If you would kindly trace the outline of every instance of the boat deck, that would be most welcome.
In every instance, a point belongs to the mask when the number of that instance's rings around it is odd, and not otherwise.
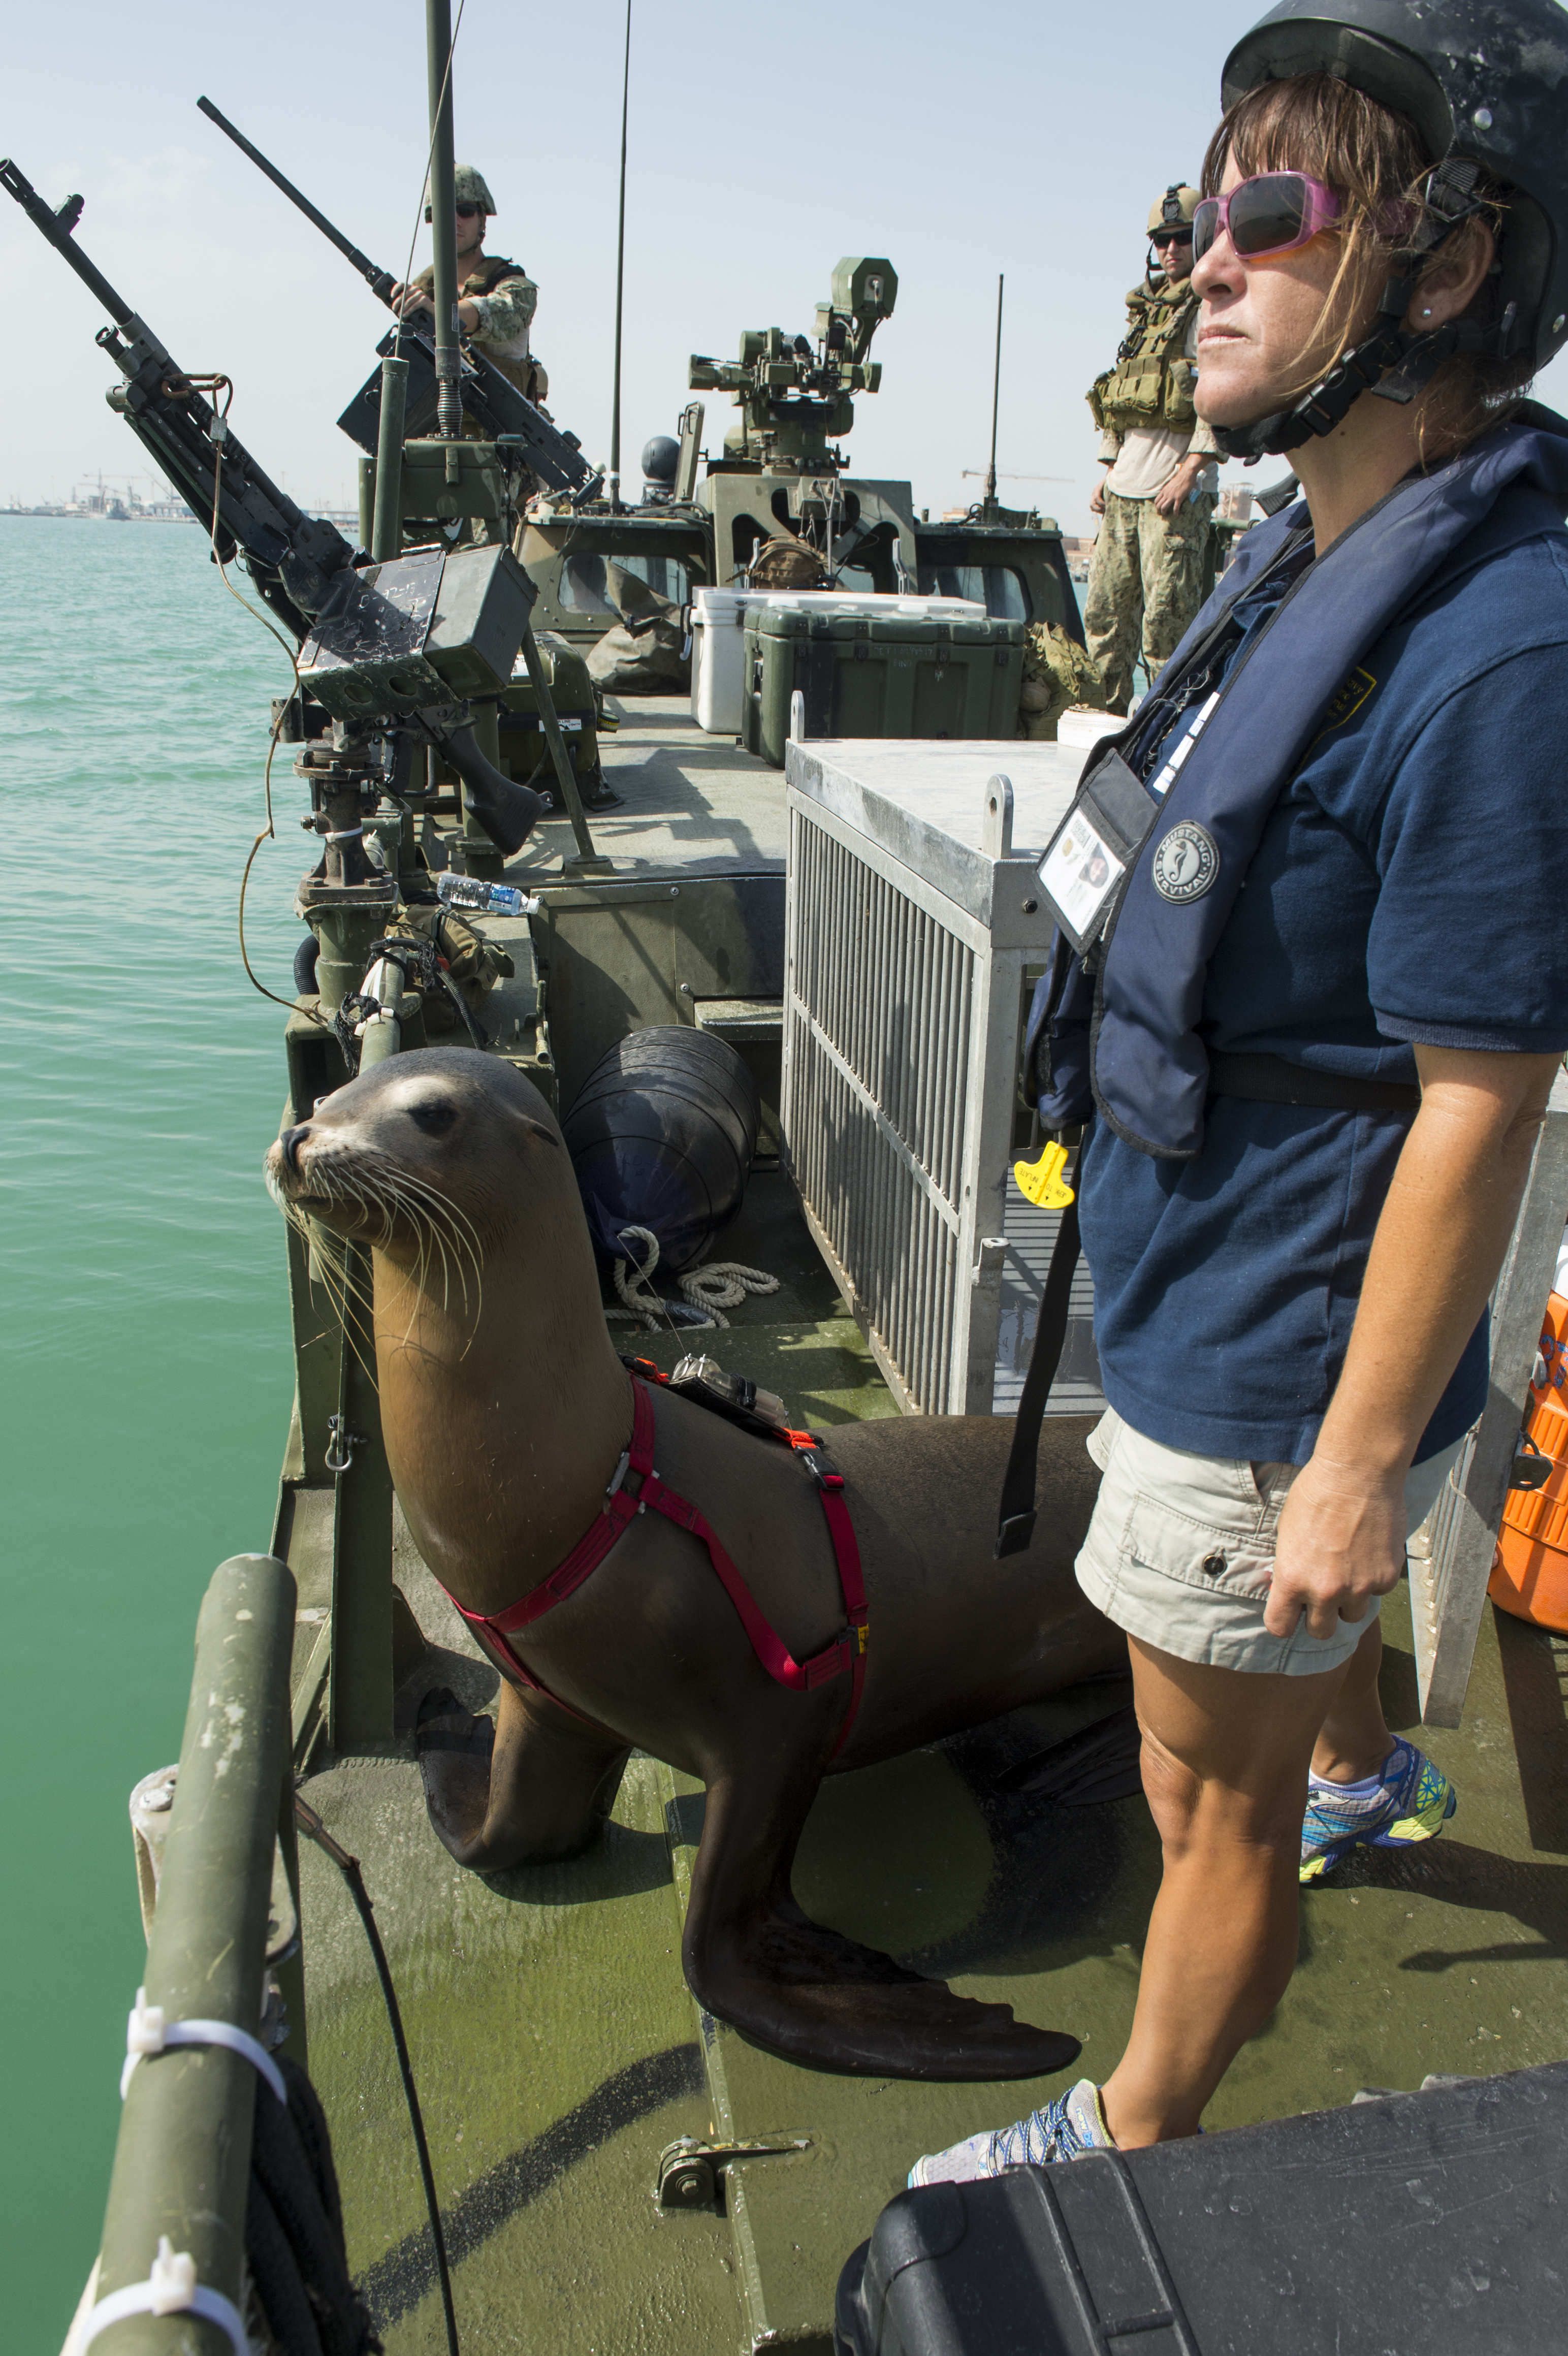
[[[786,838],[784,775],[727,737],[706,734],[693,722],[686,695],[613,698],[622,726],[601,739],[602,763],[608,786],[624,799],[619,809],[589,813],[596,847],[627,880],[675,874],[784,873]],[[574,847],[564,819],[545,820],[507,874],[514,881],[547,870]]]
[[[679,1971],[681,1910],[701,1817],[701,1792],[656,1761],[634,1759],[603,1843],[574,1862],[480,1879],[455,1867],[429,1831],[408,1729],[420,1694],[438,1680],[486,1707],[496,1680],[403,1537],[396,1573],[432,1647],[399,1694],[400,1741],[387,1754],[336,1762],[304,1787],[331,1828],[363,1861],[401,2000],[454,2260],[458,2319],[468,2356],[526,2347],[535,2356],[725,2356],[777,2342],[826,2355],[837,2273],[919,2152],[1015,2116],[1058,2084],[936,2086],[828,2077],[773,2060],[699,2010]],[[1209,2114],[1219,2128],[1345,2103],[1363,2083],[1414,2088],[1427,2073],[1480,2074],[1559,2059],[1568,2014],[1568,1644],[1488,1612],[1463,1729],[1420,1737],[1458,1785],[1460,1811],[1445,1837],[1422,1850],[1366,1856],[1306,1897],[1299,1971],[1274,2023],[1242,2056]],[[795,1892],[813,1915],[1031,2019],[1080,2036],[1088,2070],[1108,2068],[1125,2033],[1157,1866],[1155,1837],[1141,1799],[1079,1808],[1008,1797],[994,1789],[998,1771],[1125,1700],[1099,1687],[824,1786],[802,1846]],[[350,2256],[392,2356],[443,2347],[432,2260],[391,2043],[357,1920],[333,1869],[308,1847],[302,1854],[312,2072],[327,2106],[347,2199]],[[732,1332],[703,1338],[725,1364],[778,1388],[814,1426],[893,1410],[852,1322],[836,1301],[776,1176],[761,1178],[727,1248],[783,1274],[780,1294],[732,1312]],[[659,2211],[654,2196],[661,2151],[677,2137],[785,2147],[729,2168],[725,2213]],[[1417,1726],[1404,1590],[1385,1606],[1390,1723]],[[636,1336],[628,1344],[670,1365],[688,1338]]]
[[[1062,2082],[961,2087],[838,2078],[773,2060],[698,2008],[679,1970],[682,1912],[703,1808],[700,1790],[651,1758],[634,1757],[604,1838],[574,1862],[479,1878],[454,1866],[428,1827],[409,1729],[421,1694],[441,1681],[484,1708],[496,1682],[400,1526],[395,1571],[429,1647],[403,1677],[392,1746],[328,1764],[304,1786],[333,1833],[360,1858],[400,1996],[454,2266],[457,2317],[466,2356],[720,2356],[780,2344],[827,2356],[837,2274],[919,2153],[1015,2116]],[[1217,2129],[1348,2102],[1361,2084],[1414,2088],[1427,2073],[1482,2074],[1559,2059],[1568,2014],[1568,1644],[1488,1612],[1463,1728],[1421,1737],[1458,1786],[1458,1816],[1435,1845],[1359,1858],[1306,1897],[1298,1972],[1276,2018],[1232,2069],[1209,2115]],[[1158,1850],[1142,1799],[1075,1806],[998,1791],[1007,1766],[1126,1702],[1125,1688],[1100,1685],[824,1786],[801,1847],[795,1892],[818,1919],[1083,2040],[1083,2067],[1101,2073],[1115,2061],[1130,2019]],[[359,1923],[336,1870],[308,1845],[301,1853],[310,2068],[328,2112],[346,2193],[350,2258],[391,2356],[444,2347],[433,2261],[390,2038]],[[778,872],[784,860],[783,778],[689,726],[682,702],[637,703],[606,765],[626,804],[593,823],[620,875]],[[778,1274],[780,1290],[731,1312],[732,1331],[700,1338],[723,1363],[782,1392],[796,1419],[821,1427],[895,1408],[812,1246],[782,1173],[761,1172],[723,1253]],[[720,2207],[667,2212],[655,2200],[660,2154],[677,2136],[751,2148],[726,2169]],[[295,1514],[293,1550],[303,1610],[318,1617],[329,1593],[330,1492]],[[1403,1589],[1386,1606],[1385,1700],[1396,1729],[1416,1726],[1415,1678]],[[670,1365],[691,1336],[627,1330],[626,1345]],[[511,871],[542,870],[562,827]]]

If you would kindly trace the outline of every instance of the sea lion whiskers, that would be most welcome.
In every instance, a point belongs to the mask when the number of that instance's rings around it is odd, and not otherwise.
[[[463,1354],[471,1346],[483,1302],[481,1248],[477,1232],[464,1211],[440,1190],[400,1166],[373,1145],[313,1139],[308,1166],[298,1173],[306,1201],[352,1213],[368,1230],[366,1242],[389,1250],[401,1226],[414,1245],[413,1299],[405,1342],[411,1336],[420,1292],[434,1292],[430,1280],[436,1257],[440,1257],[443,1312],[452,1313],[453,1289],[461,1292],[462,1313],[468,1329]],[[264,1164],[265,1183],[286,1217],[309,1241],[344,1329],[362,1363],[373,1333],[373,1305],[348,1249],[350,1240],[283,1190],[275,1149]]]
[[[378,1173],[389,1198],[413,1233],[420,1249],[412,1278],[416,1295],[425,1290],[432,1245],[440,1256],[443,1275],[442,1305],[443,1313],[451,1313],[451,1288],[453,1269],[461,1289],[463,1314],[469,1320],[469,1331],[460,1355],[466,1356],[476,1333],[483,1304],[483,1272],[480,1240],[472,1222],[444,1193],[411,1173],[394,1168]],[[411,1335],[418,1311],[417,1298],[411,1306],[405,1343]],[[473,1300],[469,1291],[469,1271],[474,1280]]]

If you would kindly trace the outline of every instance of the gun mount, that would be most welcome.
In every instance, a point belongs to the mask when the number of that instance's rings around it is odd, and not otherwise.
[[[890,262],[882,258],[846,257],[834,271],[829,300],[816,311],[816,341],[774,328],[744,331],[738,361],[721,361],[693,354],[688,378],[691,389],[732,391],[739,414],[725,436],[726,460],[777,471],[833,472],[842,465],[841,455],[828,445],[850,433],[854,416],[852,394],[878,391],[882,370],[867,358],[876,327],[893,312],[899,280]]]
[[[540,484],[579,501],[593,497],[603,480],[584,460],[578,436],[557,427],[477,347],[465,344],[450,363],[450,379],[464,411],[485,439],[509,443]],[[433,317],[414,315],[387,335],[376,348],[380,359],[400,351],[409,363],[403,432],[411,438],[441,431],[437,330]],[[391,308],[395,279],[361,252],[205,95],[197,102],[199,110],[258,167],[349,262],[382,303]],[[379,369],[367,380],[338,420],[340,429],[371,457],[378,453],[381,374]]]
[[[229,380],[188,374],[80,248],[74,233],[84,206],[79,195],[52,209],[10,158],[0,159],[0,183],[112,318],[95,338],[124,377],[106,396],[209,533],[220,564],[240,556],[258,592],[300,648],[293,717],[279,737],[305,746],[297,765],[312,788],[311,829],[325,838],[322,862],[302,888],[302,912],[366,905],[377,916],[396,886],[366,860],[363,832],[384,794],[407,809],[415,797],[407,756],[412,739],[434,747],[462,780],[469,817],[502,856],[520,849],[545,805],[540,795],[506,776],[474,735],[474,702],[490,723],[520,649],[535,668],[530,616],[535,589],[507,546],[419,551],[371,567],[330,522],[307,515],[270,477],[205,396]]]

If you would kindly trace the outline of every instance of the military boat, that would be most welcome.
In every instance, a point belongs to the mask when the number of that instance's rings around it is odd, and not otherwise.
[[[438,229],[431,434],[404,441],[408,356],[388,355],[360,547],[296,509],[225,426],[222,388],[187,377],[75,241],[80,198],[52,211],[9,164],[1,178],[108,310],[114,403],[292,637],[301,685],[274,712],[322,854],[300,887],[299,993],[280,1022],[286,1129],[356,1070],[439,1040],[510,1062],[569,1114],[609,1051],[644,1033],[707,1034],[744,1066],[759,1108],[742,1195],[716,1248],[749,1280],[697,1338],[814,1430],[897,1414],[1008,1413],[1016,1406],[1059,1211],[1021,1180],[1044,1145],[1021,1078],[1024,1013],[1050,943],[1033,874],[1082,755],[1053,743],[814,732],[799,690],[782,766],[698,725],[677,698],[625,693],[591,765],[569,743],[575,662],[603,618],[593,565],[615,563],[676,607],[784,541],[864,569],[876,594],[955,573],[1005,648],[1011,581],[1070,617],[1059,544],[1012,516],[927,530],[901,485],[863,483],[766,440],[773,399],[810,372],[795,347],[749,337],[733,369],[740,445],[696,482],[697,424],[685,424],[668,491],[620,512],[549,422],[506,409],[439,320],[453,266]],[[429,1829],[412,1731],[432,1684],[487,1709],[498,1676],[421,1558],[399,1505],[342,1264],[293,1226],[280,1238],[294,1332],[295,1398],[277,1402],[281,1474],[272,1529],[240,1530],[203,1602],[183,1749],[133,1795],[137,1881],[148,1941],[100,2256],[67,2345],[112,2351],[343,2350],[859,2351],[866,2297],[839,2285],[917,2155],[1017,2115],[1022,2088],[831,2074],[765,2052],[692,1998],[680,1963],[703,1790],[653,1756],[630,1760],[603,1835],[578,1857],[480,1877],[459,1868]],[[1568,1210],[1568,1093],[1559,1085],[1494,1311],[1492,1402],[1387,1612],[1389,1722],[1421,1737],[1464,1794],[1459,1826],[1429,1848],[1357,1862],[1311,1896],[1295,1983],[1217,2097],[1189,2229],[1244,2235],[1266,2178],[1349,2237],[1368,2177],[1397,2185],[1431,2295],[1402,2348],[1527,2346],[1483,2254],[1540,2233],[1556,2191],[1522,2172],[1519,2102],[1549,2115],[1568,2016],[1568,1745],[1562,1639],[1484,1604],[1496,1529],[1517,1482],[1542,1309]],[[823,1785],[795,1863],[795,1893],[815,1919],[1082,2040],[1088,2068],[1115,2053],[1129,2022],[1158,1845],[1126,1770],[1125,1686],[1098,1682]],[[1062,2271],[1005,2330],[930,2303],[881,2348],[1198,2349],[1136,2186],[1115,2234],[1057,2234]],[[1281,2240],[1236,2347],[1369,2348]],[[604,1288],[631,1348],[668,1374],[690,1352],[702,1299],[624,1268]],[[870,261],[839,273],[820,347],[858,370],[892,273]],[[1078,1280],[1051,1408],[1083,1417],[1099,1404],[1087,1281]],[[452,169],[449,11],[431,0],[435,218]],[[1454,2153],[1481,2153],[1492,2190],[1461,2211],[1438,2198]],[[1098,1727],[1100,1771],[1053,1783],[1034,1763]],[[832,664],[896,660],[869,636],[830,648]],[[911,640],[946,670],[957,647]]]

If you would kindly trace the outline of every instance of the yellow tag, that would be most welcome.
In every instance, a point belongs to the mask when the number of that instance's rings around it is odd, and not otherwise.
[[[1062,1174],[1068,1157],[1068,1148],[1057,1142],[1046,1145],[1038,1162],[1033,1164],[1019,1162],[1014,1165],[1014,1179],[1025,1198],[1036,1207],[1064,1210],[1074,1199],[1073,1190],[1063,1182]]]

